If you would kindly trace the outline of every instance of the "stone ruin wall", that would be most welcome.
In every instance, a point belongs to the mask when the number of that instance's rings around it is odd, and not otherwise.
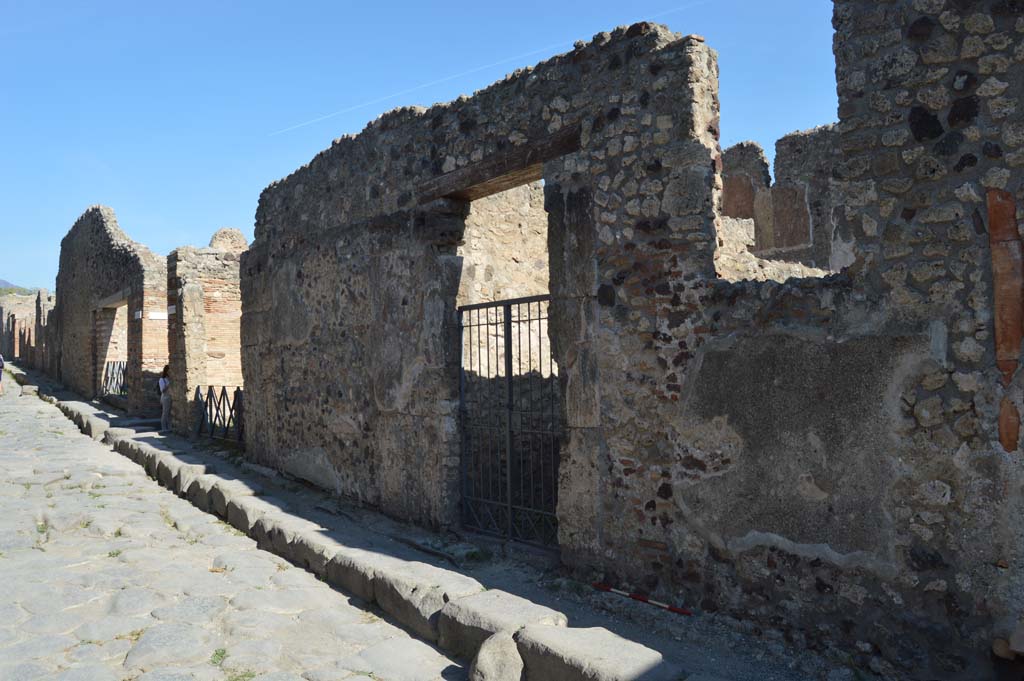
[[[992,637],[1010,635],[1023,611],[1019,423],[1019,272],[999,288],[1014,306],[993,298],[993,257],[1000,277],[1014,274],[1000,254],[1016,243],[1018,226],[1002,207],[1016,196],[1016,222],[1024,215],[1024,129],[1013,115],[1024,91],[1024,6],[1015,2],[888,1],[845,0],[835,3],[840,155],[828,186],[836,234],[848,265],[842,273],[788,284],[671,278],[616,289],[615,303],[598,319],[598,346],[618,347],[623,358],[598,369],[602,387],[599,416],[606,448],[593,468],[594,486],[560,498],[563,552],[572,565],[603,565],[608,580],[752,620],[798,642],[855,651],[856,663],[902,678],[979,678],[987,674]],[[664,297],[650,303],[651,334],[624,344],[630,333],[613,320],[632,318],[621,306],[651,291]],[[601,286],[613,285],[618,271],[602,270]],[[1015,330],[1018,344],[996,341]],[[566,541],[574,536],[598,538],[593,542]]]
[[[792,278],[824,277],[831,273],[827,270],[769,257],[761,257],[755,254],[756,237],[754,220],[733,218],[723,214],[717,226],[717,244],[715,254],[715,268],[718,276],[729,281],[773,281],[782,282]]]
[[[495,139],[531,144],[542,135],[491,116],[534,108],[520,120],[581,124],[580,150],[545,162],[543,176],[549,227],[552,337],[561,370],[568,435],[563,451],[559,509],[561,553],[567,564],[613,583],[752,620],[810,646],[854,650],[860,664],[909,678],[972,676],[985,664],[992,636],[1010,633],[1022,606],[1019,564],[1019,449],[1012,416],[1024,408],[1014,373],[1005,389],[996,366],[991,254],[987,190],[1006,189],[1021,202],[1021,133],[1009,113],[1021,93],[1021,9],[1013,2],[976,3],[962,12],[940,0],[840,1],[835,11],[840,117],[836,160],[818,214],[813,195],[807,221],[830,213],[845,269],[834,275],[790,281],[724,281],[714,265],[721,184],[717,174],[717,78],[714,54],[697,39],[680,40],[654,27],[615,33],[464,100],[432,110],[391,113],[265,192],[259,212],[256,247],[243,261],[245,372],[263,428],[253,436],[258,459],[332,481],[335,489],[426,524],[450,523],[458,458],[449,329],[458,276],[442,243],[411,213],[419,179],[454,174],[501,151]],[[368,177],[365,194],[341,191],[357,173]],[[795,181],[780,163],[779,186]],[[369,200],[388,217],[373,218]]]
[[[184,247],[175,250],[167,257],[168,285],[168,332],[173,428],[183,434],[192,433],[196,425],[194,417],[196,388],[215,387],[226,387],[233,396],[235,388],[243,387],[241,360],[241,292],[239,274],[240,255],[248,246],[239,230],[220,230],[207,248]]]
[[[34,296],[25,294],[7,294],[0,297],[0,352],[8,361],[23,359],[22,348],[22,341],[27,324],[33,319],[34,311]]]
[[[698,99],[688,84],[713,68],[713,53],[698,39],[684,39],[647,24],[609,34],[466,98],[426,110],[409,108],[384,115],[358,136],[345,138],[290,177],[269,187],[260,199],[254,247],[243,257],[243,366],[247,388],[248,452],[260,462],[281,467],[405,518],[436,527],[457,521],[458,457],[457,391],[458,361],[455,309],[464,262],[457,245],[474,237],[465,217],[471,207],[458,198],[431,204],[438,181],[476,177],[496,158],[519,157],[533,167],[527,150],[569,142],[581,151],[543,165],[545,203],[551,220],[548,238],[563,261],[552,263],[550,285],[565,305],[580,309],[594,293],[592,242],[576,243],[575,222],[583,220],[592,196],[600,205],[608,238],[621,223],[659,217],[662,196],[691,212],[660,228],[686,234],[688,241],[710,253],[714,207],[702,196],[713,180],[713,126],[707,104],[716,93],[702,90]],[[628,200],[611,203],[610,191],[628,180]],[[575,339],[564,351],[574,353]]]
[[[48,357],[47,334],[46,328],[54,302],[53,296],[45,289],[39,289],[35,297],[34,322],[34,344],[32,354],[32,368],[46,372],[49,361]]]
[[[765,242],[756,246],[761,256],[802,263],[835,272],[839,271],[849,263],[841,242],[837,243],[834,234],[833,201],[831,188],[835,169],[840,160],[839,129],[836,123],[805,131],[794,132],[777,140],[774,165],[775,179],[772,189],[772,221],[770,230],[764,230]],[[799,230],[794,233],[793,225],[800,225]]]
[[[167,360],[166,262],[143,246],[131,241],[118,226],[114,212],[109,208],[98,206],[89,209],[81,216],[62,241],[54,313],[59,331],[59,379],[78,393],[89,398],[95,397],[107,352],[102,342],[107,337],[124,338],[127,346],[122,354],[120,346],[109,350],[127,361],[128,409],[134,413],[151,414],[159,410],[156,380]],[[123,314],[127,329],[122,335],[118,328],[119,314]]]
[[[834,3],[842,162],[836,172],[837,238],[849,244],[854,292],[869,291],[880,301],[867,307],[883,334],[928,339],[928,356],[890,384],[892,433],[903,441],[903,456],[887,460],[893,477],[881,502],[888,515],[889,551],[904,589],[895,596],[869,585],[865,603],[887,608],[896,626],[935,626],[930,663],[947,676],[965,664],[968,678],[984,652],[993,634],[1007,637],[1024,610],[1020,567],[1024,548],[1019,535],[1020,475],[1019,415],[1022,405],[1017,368],[1020,351],[1020,270],[1004,266],[1018,235],[1024,208],[1024,131],[1017,109],[1024,93],[1024,4],[1017,1],[955,2],[920,0],[884,3],[846,0]],[[871,643],[888,659],[913,669],[924,665],[922,651],[897,638],[876,633]],[[863,312],[848,319],[860,327]]]
[[[795,276],[822,276],[821,272],[840,271],[848,262],[840,244],[833,255],[833,204],[830,190],[834,167],[839,162],[838,129],[834,124],[784,136],[776,144],[774,184],[769,172],[767,159],[761,147],[753,142],[743,142],[723,151],[723,213],[726,229],[720,240],[726,250],[736,252],[747,261],[753,260],[747,251],[767,265],[783,268],[780,273]],[[754,277],[739,277],[724,273],[725,277],[735,280]],[[785,277],[767,276],[761,278],[783,281]],[[746,233],[739,234],[737,228],[753,233],[752,238]],[[802,271],[800,265],[809,268]]]
[[[61,348],[59,320],[56,313],[56,297],[54,294],[53,299],[53,306],[47,313],[47,320],[45,326],[45,337],[46,355],[45,370],[46,374],[52,377],[59,377],[61,374]]]
[[[1017,109],[1024,86],[1023,11],[1017,0],[836,0],[835,19],[841,122],[823,132],[780,139],[775,186],[803,192],[811,249],[829,245],[829,270],[783,284],[780,259],[805,262],[792,229],[754,233],[748,221],[795,225],[756,164],[746,191],[717,145],[717,65],[704,43],[643,24],[617,31],[452,104],[389,113],[264,192],[257,217],[257,243],[242,258],[242,367],[248,387],[249,455],[402,517],[436,527],[457,522],[456,304],[550,287],[555,297],[551,334],[559,364],[568,436],[564,445],[559,513],[564,562],[620,586],[743,617],[814,647],[838,645],[874,669],[914,678],[973,676],[992,637],[1010,633],[1024,604],[1021,579],[1019,415],[1024,406],[1018,349],[1007,350],[1004,301],[1019,293],[998,255],[1020,247],[1000,208],[1016,198],[1017,221],[1024,205],[1024,133]],[[44,328],[50,370],[86,397],[93,395],[93,311],[104,298],[123,296],[133,390],[156,402],[148,385],[166,359],[167,278],[191,280],[192,253],[176,252],[171,272],[119,230],[111,210],[93,207],[82,216],[62,243],[58,296]],[[513,155],[578,125],[578,148],[544,160],[543,184],[468,201],[459,197],[420,205],[430,181],[472,174],[491,158]],[[509,249],[488,202],[515,199],[521,236],[540,237],[539,192],[546,203],[550,267],[542,267],[539,241]],[[727,281],[717,261],[724,253],[763,256],[741,281]],[[506,278],[508,249],[532,275]],[[829,137],[824,155],[812,140]]]

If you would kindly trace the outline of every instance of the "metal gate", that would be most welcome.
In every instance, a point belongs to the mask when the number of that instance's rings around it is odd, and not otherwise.
[[[556,503],[562,427],[557,367],[553,359],[548,334],[550,296],[545,295],[459,307],[461,354],[460,388],[462,504],[463,524],[468,528],[518,541],[546,546],[557,545]]]
[[[125,397],[127,396],[127,388],[126,375],[127,361],[109,361],[105,363],[102,380],[99,392],[101,396],[111,395]]]

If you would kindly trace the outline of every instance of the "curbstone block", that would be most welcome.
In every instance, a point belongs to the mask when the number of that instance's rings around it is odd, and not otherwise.
[[[481,646],[470,667],[469,681],[521,681],[523,670],[523,662],[520,656],[515,642],[511,633],[506,630],[488,637]]]
[[[296,563],[295,556],[295,546],[301,536],[306,533],[310,533],[322,530],[320,526],[304,519],[285,514],[277,514],[275,523],[269,527],[267,533],[272,552],[287,559],[292,563]]]
[[[340,543],[323,534],[323,528],[307,529],[297,534],[293,539],[290,546],[291,562],[322,578],[326,577],[327,563],[344,547]]]
[[[253,537],[256,523],[265,515],[280,512],[284,504],[280,502],[274,503],[270,497],[241,496],[230,499],[227,504],[226,520],[234,528]]]
[[[444,606],[439,616],[439,644],[441,648],[465,659],[472,659],[482,644],[493,635],[500,632],[514,633],[525,626],[532,624],[543,624],[564,628],[569,621],[563,613],[500,590],[489,590],[451,601]]]
[[[103,439],[106,432],[109,428],[109,422],[101,417],[94,415],[84,416],[83,428],[83,432],[94,440],[99,442]]]
[[[136,432],[129,428],[111,427],[106,430],[104,434],[103,442],[118,451],[116,447],[119,441],[132,438]]]
[[[544,625],[527,625],[514,636],[524,664],[526,681],[679,681],[683,674],[681,669],[665,660],[660,653],[640,644],[621,637],[601,627],[585,628],[569,628]]]
[[[373,577],[373,590],[376,601],[381,608],[410,629],[431,642],[438,641],[438,622],[442,608],[450,601],[482,592],[485,588],[477,580],[454,572],[418,562],[401,561],[400,566],[386,565],[377,570]]]
[[[210,512],[210,497],[212,489],[219,479],[218,477],[212,474],[204,474],[193,479],[187,490],[186,495],[187,500],[201,510],[206,512]]]
[[[165,454],[157,462],[155,478],[160,485],[168,489],[173,489],[174,480],[183,465],[179,459],[172,455]]]
[[[178,496],[185,497],[188,489],[192,482],[198,477],[202,475],[215,472],[215,468],[202,463],[183,463],[174,476],[170,487]]]
[[[343,547],[336,552],[326,566],[327,582],[352,594],[368,602],[375,602],[374,577],[378,569],[390,568],[397,569],[405,562],[387,555],[357,548]]]
[[[243,496],[257,496],[263,492],[262,487],[254,483],[248,483],[242,480],[234,479],[225,479],[218,477],[209,492],[209,500],[210,508],[218,517],[226,518],[227,512],[227,504],[230,499]]]

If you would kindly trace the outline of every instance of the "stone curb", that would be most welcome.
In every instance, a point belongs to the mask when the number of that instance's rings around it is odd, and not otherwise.
[[[101,411],[82,401],[60,401],[40,393],[38,397],[54,404],[83,431],[144,468],[148,476],[202,510],[215,515],[255,540],[259,546],[317,575],[328,583],[381,608],[403,626],[452,655],[472,661],[485,641],[495,634],[513,635],[524,664],[523,681],[562,681],[573,679],[596,681],[675,681],[684,678],[683,672],[652,649],[616,636],[604,628],[568,629],[565,614],[500,590],[488,590],[472,577],[424,563],[347,545],[333,537],[329,528],[289,513],[287,503],[263,494],[263,487],[237,466],[212,455],[171,451],[140,440],[133,429],[112,427]],[[592,652],[616,647],[612,654],[595,657]]]
[[[523,662],[526,679],[558,679],[562,681],[677,681],[681,676],[681,670],[665,661],[660,653],[639,644],[620,637],[604,628],[562,628],[531,624],[519,630],[514,637]]]

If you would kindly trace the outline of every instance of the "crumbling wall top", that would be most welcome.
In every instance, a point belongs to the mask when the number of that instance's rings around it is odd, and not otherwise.
[[[835,160],[839,153],[839,124],[830,124],[806,130],[793,132],[779,139],[776,143],[776,154],[774,162],[775,180],[776,184],[806,182],[813,178],[827,183],[829,176],[822,177],[817,174],[817,169],[835,166]]]
[[[214,233],[209,243],[210,248],[237,253],[243,252],[248,249],[248,244],[247,240],[241,231],[235,228],[223,228]]]
[[[681,113],[690,109],[679,93],[669,90],[674,73],[691,69],[703,73],[711,51],[698,36],[683,37],[658,24],[642,23],[598,35],[589,43],[578,43],[574,50],[515,73],[469,96],[429,107],[403,107],[380,116],[357,135],[342,137],[288,177],[271,184],[262,193],[256,217],[254,246],[288,243],[289,235],[322,231],[412,209],[424,201],[423,184],[502,154],[531,151],[556,137],[573,137],[577,148],[586,146],[591,134],[625,124],[617,118],[631,106],[649,106],[660,114],[678,112],[684,128],[717,126],[717,121],[695,121]],[[684,138],[690,133],[679,130],[672,133]],[[560,149],[560,156],[573,150]]]
[[[761,181],[760,187],[767,188],[771,183],[771,175],[769,171],[769,164],[764,149],[756,141],[745,141],[736,144],[725,150],[722,156],[724,177],[743,174],[754,180]]]
[[[130,239],[120,227],[113,209],[103,205],[95,205],[90,207],[78,218],[61,243],[61,255],[60,270],[65,273],[75,271],[84,257],[87,267],[99,253],[108,252],[109,259],[103,258],[105,267],[109,265],[113,268],[110,273],[116,275],[109,278],[111,290],[98,293],[98,299],[124,287],[127,281],[133,280],[148,288],[166,287],[166,259],[154,253],[147,247]],[[122,270],[115,274],[114,269]]]

